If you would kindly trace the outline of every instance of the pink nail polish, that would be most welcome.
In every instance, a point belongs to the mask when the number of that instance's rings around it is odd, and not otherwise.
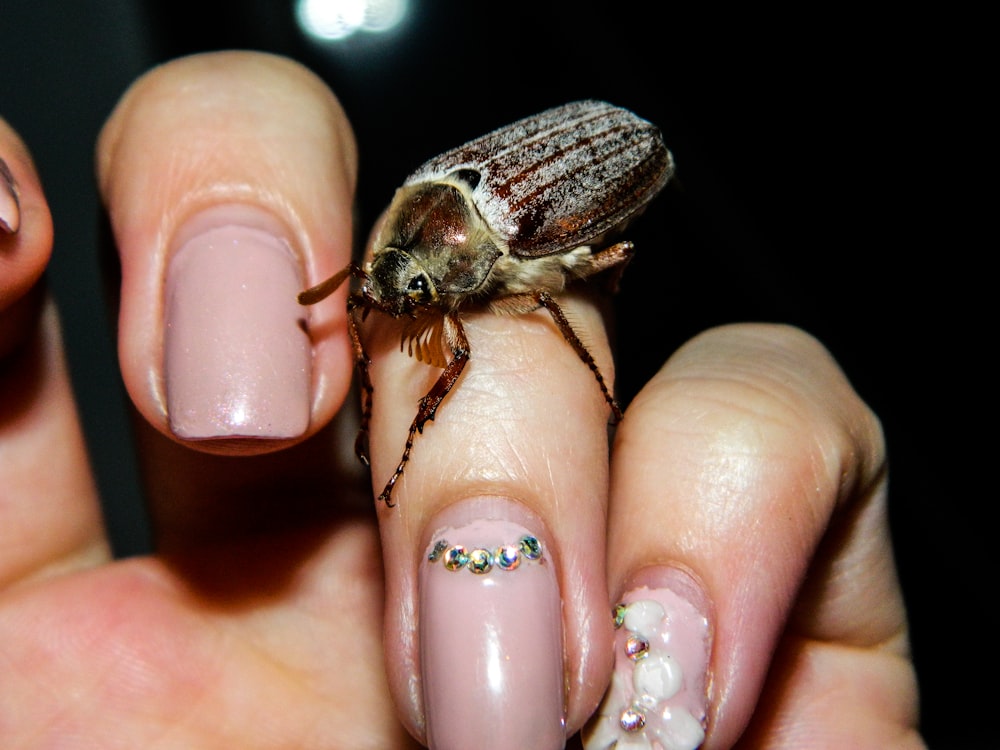
[[[0,157],[0,232],[12,234],[18,231],[20,223],[20,207],[17,189],[12,173],[4,160]]]
[[[169,260],[165,289],[164,371],[168,417],[173,434],[186,439],[203,439],[245,437],[279,439],[299,436],[308,428],[310,412],[311,347],[301,321],[308,314],[295,300],[303,285],[298,260],[273,221],[259,210],[241,206],[225,206],[204,212],[193,219],[180,234],[181,241]]]
[[[419,625],[421,667],[428,746],[433,750],[532,748],[536,750],[555,750],[565,746],[561,602],[553,558],[539,519],[517,503],[501,498],[476,498],[449,507],[432,522],[433,531],[421,564]]]
[[[711,632],[703,594],[690,576],[676,569],[659,568],[643,571],[632,583],[632,587],[614,611],[616,629],[615,668],[611,684],[600,708],[584,734],[584,747],[589,750],[696,750],[704,740],[708,705],[707,676],[711,644]]]

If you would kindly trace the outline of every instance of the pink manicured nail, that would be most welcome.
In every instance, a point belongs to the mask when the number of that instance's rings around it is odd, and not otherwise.
[[[249,437],[278,439],[297,437],[308,428],[310,413],[311,348],[301,322],[306,314],[295,298],[303,287],[298,260],[274,224],[256,209],[240,206],[225,206],[198,215],[180,234],[181,241],[170,259],[166,277],[164,353],[165,389],[171,431],[185,439]]]
[[[501,498],[476,498],[449,507],[431,523],[432,533],[421,567],[419,624],[420,652],[427,739],[431,750],[508,750],[512,748],[555,750],[565,746],[561,602],[555,568],[539,519],[517,503]]]
[[[18,232],[20,221],[20,208],[17,190],[13,176],[6,162],[0,157],[0,231],[12,234]]]
[[[632,587],[614,611],[616,629],[615,668],[611,685],[600,708],[584,734],[585,750],[695,750],[704,741],[708,702],[707,675],[711,645],[711,631],[703,593],[690,576],[676,569],[658,568],[644,571],[631,582]]]

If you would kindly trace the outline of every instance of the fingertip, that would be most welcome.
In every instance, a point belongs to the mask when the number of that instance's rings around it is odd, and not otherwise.
[[[136,147],[145,145],[135,134],[148,128],[179,141],[199,136],[229,151],[239,152],[244,145],[267,155],[266,149],[251,147],[262,134],[260,127],[267,127],[270,137],[312,141],[311,145],[330,144],[315,154],[325,159],[331,177],[343,181],[348,195],[353,195],[357,177],[357,147],[352,127],[337,97],[321,78],[302,64],[282,56],[262,52],[237,50],[194,54],[158,65],[141,76],[124,92],[99,134],[96,151],[96,172],[101,193],[107,202],[113,202],[120,169]],[[216,119],[229,108],[249,114],[257,107],[259,114],[273,116],[247,121]],[[309,118],[300,121],[304,106],[309,108]],[[191,126],[189,130],[177,130],[179,121]]]
[[[91,565],[106,559],[108,549],[65,362],[57,311],[41,280],[51,255],[53,235],[52,221],[40,180],[26,146],[10,126],[0,119],[0,455],[0,587],[35,576]]]
[[[0,119],[0,356],[6,354],[32,330],[40,312],[42,296],[37,286],[51,257],[53,238],[52,221],[40,180],[27,148],[10,126]]]
[[[20,222],[20,205],[17,184],[7,163],[0,156],[0,233],[12,234],[17,232]]]
[[[693,605],[707,597],[713,627],[709,685],[714,686],[706,719],[711,741],[724,744],[738,736],[751,716],[776,648],[809,572],[818,572],[814,557],[839,508],[876,489],[884,468],[884,450],[877,424],[825,347],[809,334],[787,325],[730,325],[706,331],[683,346],[633,401],[617,433],[612,456],[611,503],[609,517],[609,574],[612,591],[634,589],[636,571],[663,568],[691,571],[698,586],[683,586],[682,597]],[[810,620],[810,629],[825,639],[840,637],[829,623],[870,622],[871,602],[849,615],[840,608],[860,591],[850,589],[853,582],[838,565],[838,575],[820,579],[814,592],[817,601],[828,596],[839,606],[810,609],[823,615],[823,627]],[[886,569],[876,554],[887,550],[875,537],[859,544],[857,554],[870,571]],[[879,590],[883,601],[893,601],[892,580],[873,575],[864,591]],[[881,507],[876,499],[871,516],[877,519]]]
[[[259,53],[227,52],[191,56],[162,65],[139,79],[125,94],[101,134],[97,155],[98,179],[118,248],[122,272],[119,347],[123,378],[139,413],[163,434],[207,452],[250,453],[273,450],[313,434],[330,420],[347,394],[352,364],[341,294],[308,309],[297,302],[298,293],[348,262],[351,249],[351,209],[356,172],[356,148],[349,124],[336,98],[315,75],[291,60]]]
[[[556,746],[554,727],[562,721],[559,743],[580,727],[596,706],[611,669],[612,628],[608,611],[604,556],[608,406],[591,374],[543,311],[521,316],[471,315],[463,320],[473,356],[434,420],[426,424],[392,498],[396,508],[379,508],[387,589],[386,631],[390,684],[406,724],[418,737],[438,740],[478,731],[520,747],[535,727],[534,747]],[[441,372],[399,351],[399,326],[386,316],[372,314],[363,331],[375,392],[371,428],[373,490],[379,492],[396,465],[417,404]],[[495,562],[488,573],[452,569],[428,559],[441,531],[451,543],[493,550]],[[474,659],[488,660],[490,654],[507,653],[510,658],[492,669],[510,693],[482,697],[486,687],[462,677],[463,691],[442,676]],[[565,301],[602,365],[611,360],[598,313],[580,298]],[[541,541],[545,563],[522,562],[515,570],[504,570],[495,550],[516,543],[528,531]],[[538,669],[538,687],[549,685],[548,694],[519,689],[526,664]],[[442,648],[452,628],[464,624],[462,652]],[[443,615],[445,601],[465,602],[453,620]],[[535,647],[562,656],[561,666],[532,652]],[[509,596],[491,588],[492,582],[509,587]],[[477,705],[475,722],[460,723]],[[485,729],[503,721],[503,729]],[[517,627],[505,620],[520,617]],[[562,681],[549,679],[561,670]],[[520,597],[523,608],[510,603]]]
[[[0,244],[0,308],[19,297],[36,282],[44,271],[50,257],[52,248],[52,221],[39,176],[26,146],[14,130],[0,118]]]

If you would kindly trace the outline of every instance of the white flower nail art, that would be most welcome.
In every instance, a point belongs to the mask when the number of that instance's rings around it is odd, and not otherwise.
[[[672,642],[672,629],[679,627],[688,631],[684,636],[697,642],[700,637],[702,647],[708,630],[707,619],[687,612],[674,623],[661,602],[646,598],[616,607],[614,614],[616,628],[620,629],[616,639],[616,669],[602,705],[588,729],[585,742],[586,750],[695,750],[705,740],[705,705],[704,684],[705,652]],[[682,660],[675,651],[679,648],[686,651],[685,657],[698,659],[693,666],[702,671],[686,676]]]

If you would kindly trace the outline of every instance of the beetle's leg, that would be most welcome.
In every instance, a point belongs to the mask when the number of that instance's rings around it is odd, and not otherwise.
[[[369,465],[368,427],[370,419],[373,388],[368,371],[370,362],[364,350],[358,329],[357,314],[358,307],[365,311],[368,302],[362,293],[353,293],[348,298],[347,309],[348,329],[355,357],[355,363],[361,382],[362,415],[361,422],[355,443],[355,454],[365,465]],[[367,275],[359,265],[350,263],[332,276],[298,295],[298,302],[303,305],[312,305],[324,299],[334,292],[349,278],[367,279]]]
[[[388,481],[378,499],[392,508],[391,494],[409,459],[417,434],[422,432],[426,423],[434,419],[437,409],[451,390],[459,378],[469,358],[470,352],[466,335],[457,312],[451,311],[444,317],[444,335],[451,348],[453,356],[428,393],[420,400],[417,413],[411,424],[401,459],[395,471]]]
[[[615,423],[623,418],[623,411],[611,393],[599,368],[589,351],[574,331],[562,309],[549,293],[544,291],[534,293],[534,298],[538,305],[545,308],[566,340],[572,347],[579,357],[593,373],[604,397],[611,409]]]
[[[573,271],[584,278],[612,269],[613,273],[609,274],[608,287],[611,292],[617,292],[621,277],[627,265],[634,255],[634,244],[629,241],[621,241],[593,253],[582,267],[582,273],[578,268]]]
[[[364,305],[364,298],[359,295],[350,295],[348,302],[348,329],[355,357],[355,365],[360,379],[361,413],[360,425],[355,442],[355,454],[366,466],[370,465],[369,454],[369,425],[371,416],[373,395],[374,390],[369,373],[370,360],[365,351],[360,335],[357,318],[357,308]]]

